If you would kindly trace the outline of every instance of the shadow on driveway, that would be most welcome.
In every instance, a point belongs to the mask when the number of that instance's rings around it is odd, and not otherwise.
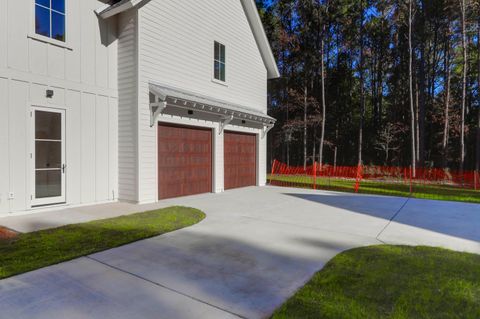
[[[477,204],[441,201],[418,199],[406,199],[406,204],[399,210],[395,216],[383,213],[399,199],[394,197],[361,195],[351,194],[312,194],[286,193],[286,195],[345,210],[352,212],[389,220],[393,217],[393,222],[415,227],[434,232],[468,240],[480,243],[480,205]]]

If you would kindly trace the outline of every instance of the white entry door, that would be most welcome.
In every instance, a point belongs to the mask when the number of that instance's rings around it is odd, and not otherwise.
[[[32,111],[33,137],[33,149],[32,156],[34,187],[32,197],[32,206],[38,206],[65,203],[66,199],[65,194],[65,149],[65,110],[35,107]]]

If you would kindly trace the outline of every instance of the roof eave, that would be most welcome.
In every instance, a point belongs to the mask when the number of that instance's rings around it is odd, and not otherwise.
[[[95,11],[97,15],[104,19],[107,19],[118,14],[128,10],[136,6],[141,2],[144,0],[128,0],[130,1],[126,1],[120,5],[108,5],[103,6]]]
[[[250,21],[251,27],[258,45],[265,65],[267,69],[267,75],[268,79],[275,79],[280,77],[280,73],[274,56],[267,36],[260,16],[254,0],[245,0],[241,2],[244,3],[244,8],[247,14],[247,18],[248,17],[255,21]]]
[[[254,0],[242,0],[241,3],[242,3],[258,46],[267,71],[267,79],[275,79],[280,77],[280,73],[262,22]],[[100,8],[95,11],[101,18],[106,19],[128,10],[145,1],[146,0],[130,0],[118,5],[106,5]]]

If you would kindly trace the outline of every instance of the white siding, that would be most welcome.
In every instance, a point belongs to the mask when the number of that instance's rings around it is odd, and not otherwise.
[[[138,103],[139,107],[138,118],[139,138],[138,143],[139,183],[138,198],[140,202],[151,202],[157,200],[156,147],[156,127],[149,128],[150,116],[148,106],[148,83],[152,82],[172,86],[259,110],[266,114],[267,72],[240,0],[229,0],[223,1],[209,0],[184,2],[172,0],[152,0],[139,9],[139,64]],[[213,67],[214,41],[222,42],[226,47],[227,82],[223,85],[213,82]],[[215,191],[223,191],[223,143],[223,136],[219,136],[214,159],[216,176]]]
[[[263,137],[263,133],[259,133],[257,140],[258,147],[257,148],[257,164],[258,168],[257,183],[260,186],[265,186],[266,184],[267,172],[267,141],[266,137]]]
[[[8,38],[7,23],[8,12],[7,7],[8,1],[3,0],[5,1],[0,1],[0,57],[0,69],[5,68],[7,65],[7,57],[8,47],[7,42]]]
[[[108,188],[110,192],[109,197],[110,200],[114,200],[118,199],[119,190],[118,189],[118,163],[119,159],[118,144],[118,131],[119,127],[118,122],[119,119],[118,114],[118,103],[116,98],[109,98],[109,146],[109,186]]]
[[[95,201],[100,202],[109,200],[109,146],[109,104],[108,97],[102,96],[97,96],[96,100],[95,117],[95,154]]]
[[[34,181],[30,157],[32,128],[30,114],[31,106],[51,107],[64,109],[66,113],[66,204],[88,204],[118,199],[137,202],[152,202],[157,200],[157,127],[150,128],[150,117],[148,105],[148,82],[172,86],[259,110],[266,114],[267,72],[243,9],[240,0],[208,0],[198,1],[152,0],[138,10],[133,9],[106,20],[99,19],[93,12],[106,1],[92,0],[67,0],[67,41],[65,45],[55,45],[40,39],[33,33],[34,19],[33,0],[0,0],[0,149],[4,150],[0,156],[0,215],[31,209],[31,197]],[[218,134],[218,123],[163,116],[164,121],[214,128],[214,192],[223,191],[223,135]],[[227,84],[223,85],[213,82],[213,41],[219,41],[227,47]],[[259,141],[259,184],[264,184],[265,140]],[[45,98],[46,89],[54,89],[54,98]],[[235,128],[239,130],[260,134],[259,130]],[[8,200],[9,192],[15,196]]]
[[[14,199],[10,201],[10,210],[16,211],[25,209],[29,192],[26,187],[27,175],[27,130],[27,110],[28,84],[20,81],[12,80],[9,83],[9,119],[9,130],[8,134],[9,138],[9,176],[10,182],[9,189],[5,192],[8,197],[8,192],[14,193]]]
[[[117,195],[118,168],[116,159],[118,150],[117,124],[112,122],[118,120],[117,101],[117,17],[101,22],[93,11],[104,4],[100,0],[67,0],[67,43],[63,46],[52,45],[35,37],[33,30],[33,0],[1,0],[0,5],[0,150],[0,214],[29,210],[31,206],[30,198],[34,180],[30,161],[32,128],[30,114],[31,106],[53,107],[64,109],[66,113],[66,196],[67,204],[87,204],[115,199]],[[50,100],[45,97],[45,89],[54,89],[54,96]],[[8,194],[13,192],[14,198],[9,200]]]
[[[130,201],[137,201],[137,138],[138,134],[137,125],[137,112],[138,108],[137,95],[137,56],[136,52],[137,42],[137,23],[136,12],[132,10],[121,15],[119,19],[118,62],[119,103],[118,112],[118,143],[119,147],[118,151],[119,157],[118,163],[119,169],[118,190],[120,199]]]
[[[10,184],[9,181],[9,156],[10,152],[9,147],[9,137],[8,133],[9,129],[9,110],[7,106],[9,97],[8,90],[8,80],[0,77],[0,148],[1,152],[0,161],[0,189],[3,190],[8,189]],[[3,191],[0,195],[0,212],[4,212],[9,210],[8,194]]]
[[[81,134],[78,133],[82,131],[82,111],[85,112],[82,107],[81,100],[82,93],[78,91],[68,90],[66,96],[66,104],[68,107],[66,113],[66,126],[67,124],[66,138],[68,142],[67,153],[68,166],[67,169],[68,175],[66,189],[68,202],[72,204],[82,204],[82,159],[82,140],[86,138]]]

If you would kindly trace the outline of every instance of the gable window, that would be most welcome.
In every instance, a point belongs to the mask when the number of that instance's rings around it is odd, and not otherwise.
[[[35,0],[35,32],[40,35],[51,38],[57,40],[65,42],[65,0]]]
[[[215,41],[214,44],[214,76],[215,80],[218,80],[224,82],[226,81],[226,53],[225,46]]]

